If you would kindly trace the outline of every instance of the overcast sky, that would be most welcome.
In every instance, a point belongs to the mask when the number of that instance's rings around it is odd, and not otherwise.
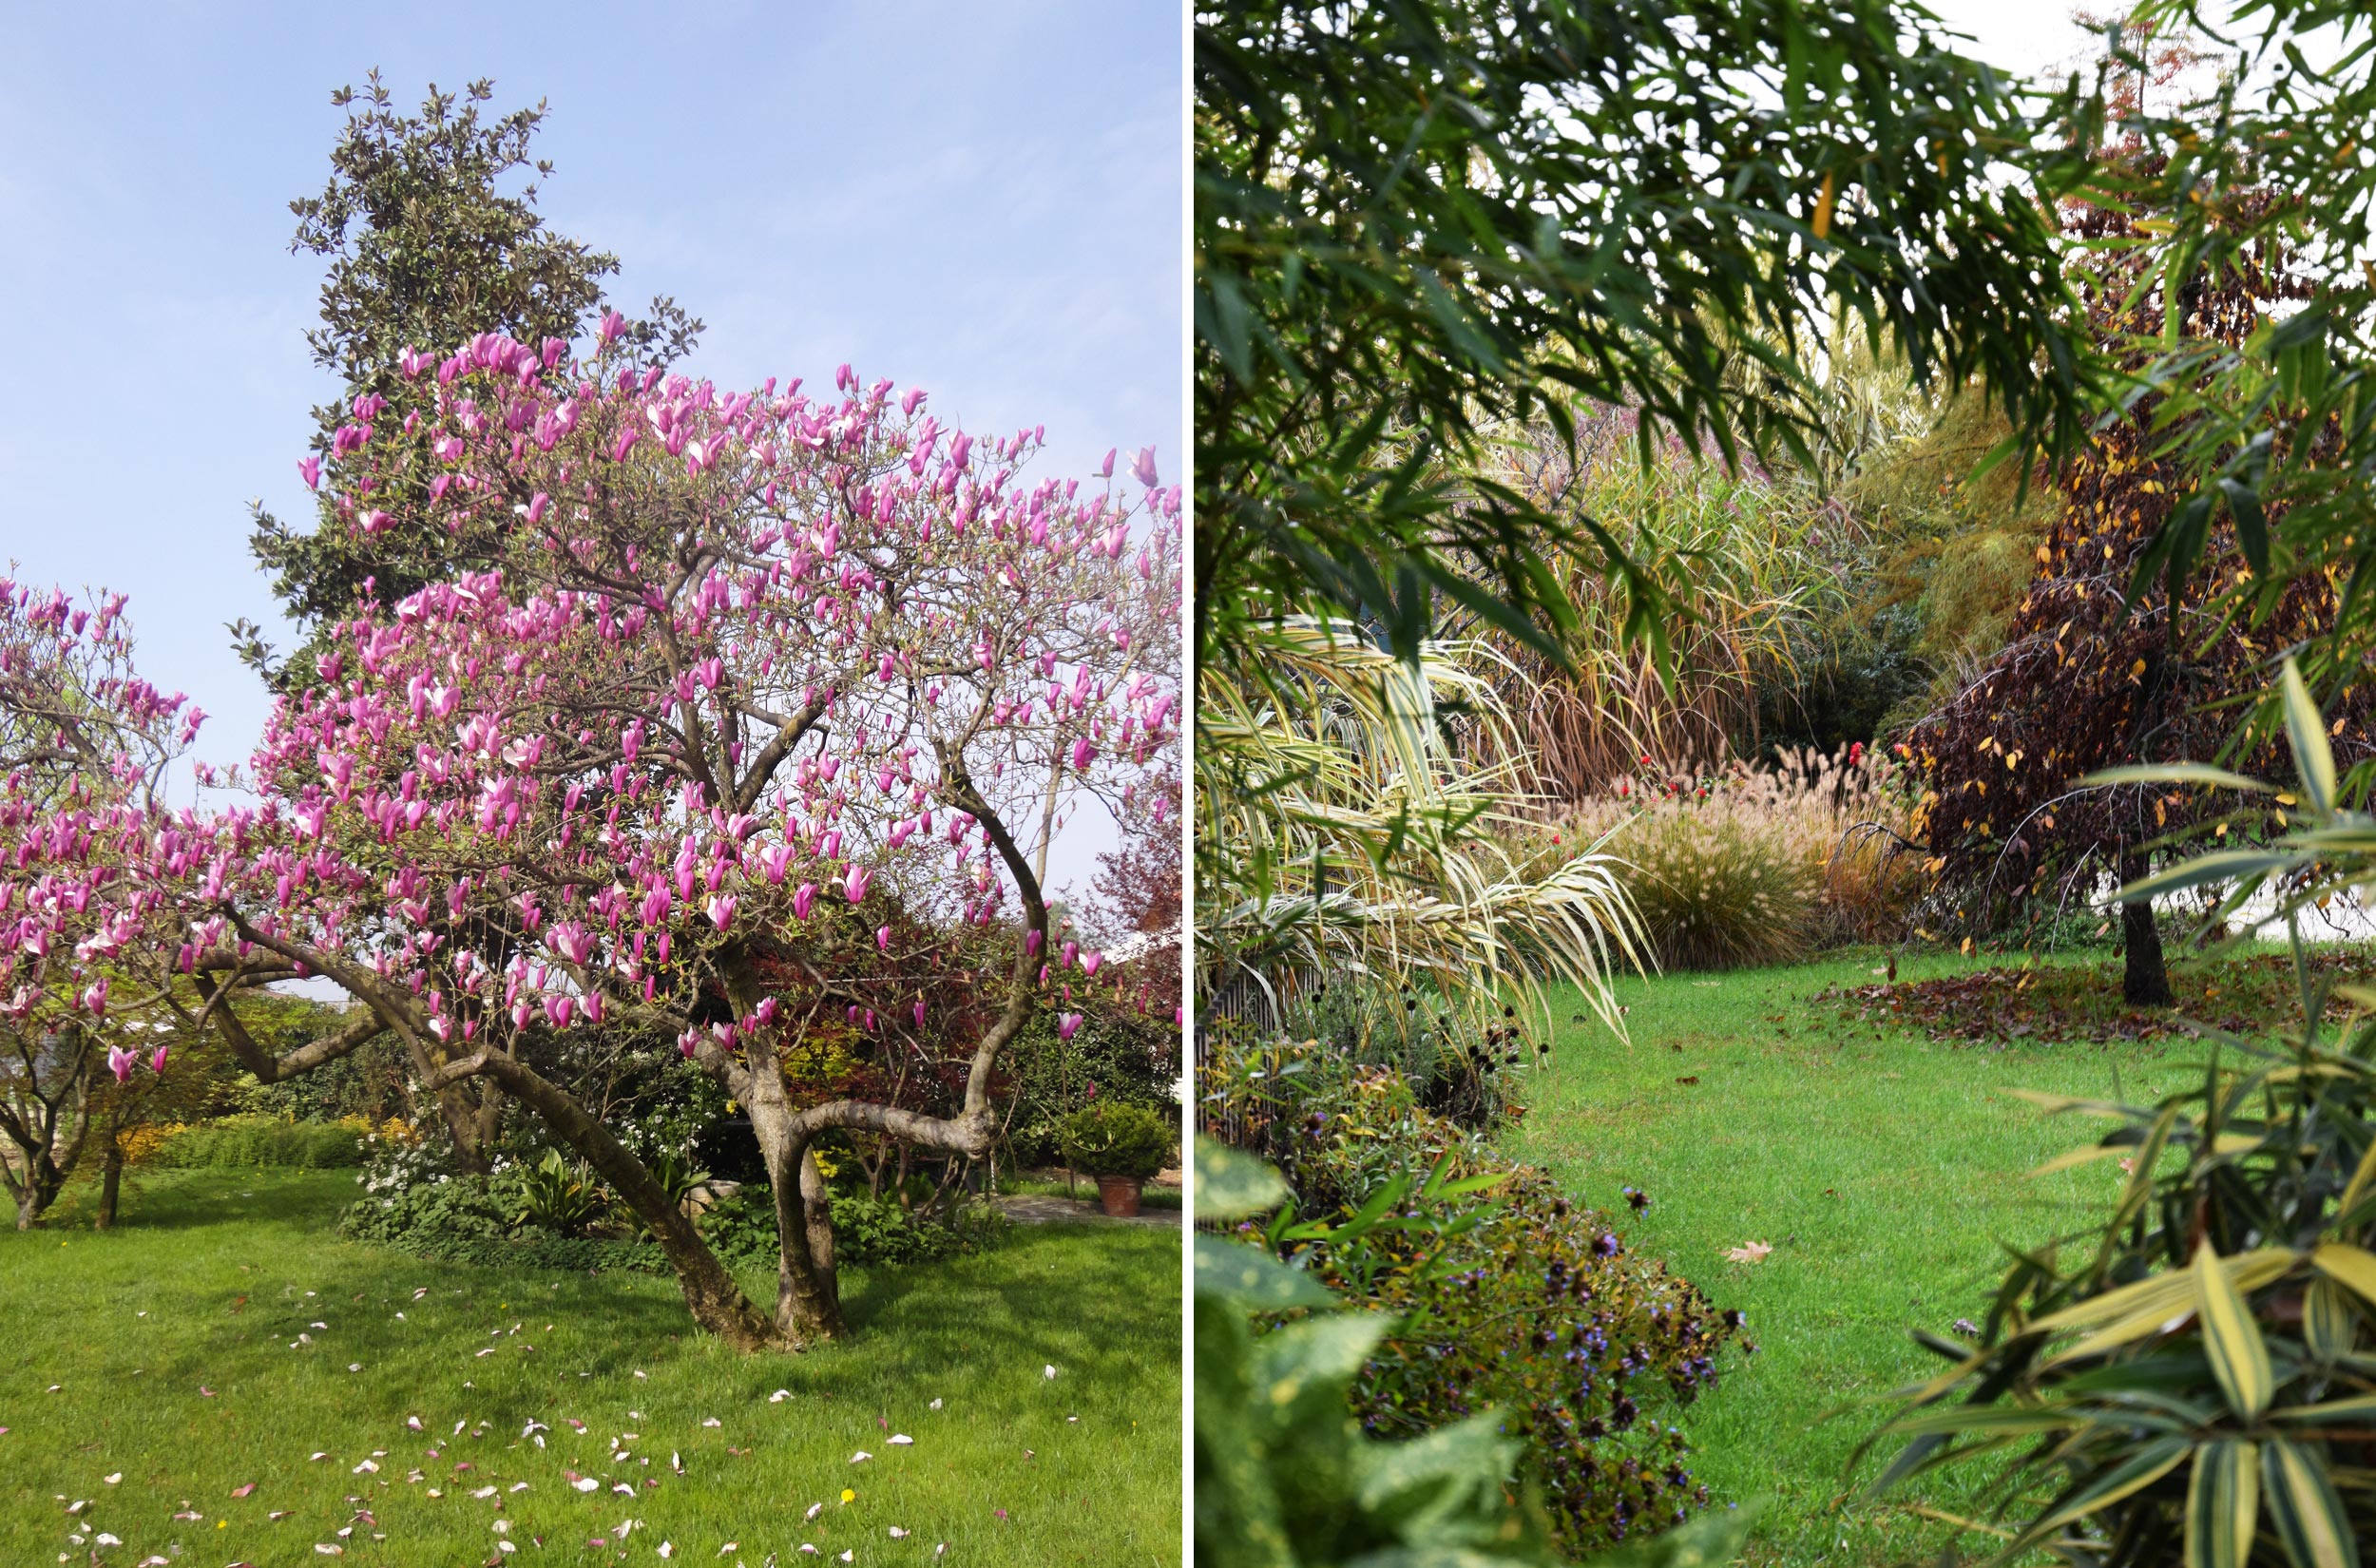
[[[0,380],[0,564],[16,559],[26,581],[126,591],[147,676],[209,711],[201,755],[244,760],[265,714],[260,687],[229,653],[223,623],[242,615],[278,628],[274,602],[246,551],[248,497],[293,520],[311,515],[294,467],[331,383],[311,362],[300,334],[315,321],[321,261],[289,255],[291,198],[319,193],[344,113],[328,97],[376,65],[408,111],[427,88],[493,77],[495,112],[549,100],[538,150],[558,164],[539,204],[551,226],[622,257],[615,293],[630,309],[667,292],[709,324],[692,369],[733,386],[798,375],[825,385],[838,362],[930,390],[941,414],[990,431],[1045,424],[1054,472],[1083,473],[1110,447],[1156,446],[1165,480],[1183,478],[1181,29],[1176,0],[910,0],[882,4],[260,6],[158,2],[138,7],[12,6],[0,66],[0,296],[10,300],[10,373]]]

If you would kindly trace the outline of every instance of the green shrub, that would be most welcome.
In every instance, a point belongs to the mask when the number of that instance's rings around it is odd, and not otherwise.
[[[521,1229],[519,1215],[527,1204],[531,1173],[516,1166],[489,1176],[463,1175],[425,1181],[396,1193],[366,1197],[347,1210],[338,1224],[342,1234],[434,1261],[498,1267],[569,1270],[609,1269],[663,1273],[669,1269],[658,1245],[646,1242],[565,1235],[537,1228]]]
[[[945,1214],[926,1218],[891,1198],[836,1191],[831,1195],[838,1262],[901,1264],[929,1261],[985,1251],[1002,1239],[1009,1224],[995,1209],[984,1204],[963,1204]],[[714,1249],[731,1265],[776,1268],[778,1260],[777,1232],[772,1192],[762,1184],[751,1183],[717,1202],[699,1216],[699,1226]]]
[[[1061,1149],[1069,1167],[1087,1175],[1145,1178],[1164,1168],[1173,1148],[1174,1136],[1170,1126],[1160,1116],[1141,1105],[1101,1100],[1071,1113],[1062,1123]]]
[[[356,1168],[362,1164],[361,1136],[354,1128],[331,1123],[294,1121],[259,1115],[241,1115],[198,1124],[164,1140],[153,1157],[156,1164],[170,1168],[196,1169],[275,1167],[308,1169]]]
[[[1127,1102],[1148,1106],[1177,1120],[1179,1029],[1167,1019],[1159,1020],[1123,1004],[1084,997],[1082,1005],[1083,1022],[1070,1042],[1061,1040],[1052,1011],[1039,1011],[1012,1050],[1009,1067],[1013,1110],[1007,1120],[1007,1158],[1024,1169],[1061,1161],[1061,1122],[1073,1111],[1092,1102]]]
[[[1507,1075],[1525,1061],[1548,1057],[1547,1045],[1530,1051],[1512,1006],[1504,1005],[1504,1023],[1478,1029],[1471,1010],[1449,1006],[1445,999],[1406,983],[1398,988],[1357,982],[1320,985],[1288,1004],[1279,1035],[1313,1042],[1347,1063],[1391,1067],[1410,1084],[1422,1107],[1476,1133],[1490,1133],[1511,1120],[1516,1111]]]
[[[1742,1315],[1718,1310],[1658,1261],[1629,1252],[1608,1217],[1566,1199],[1546,1176],[1501,1157],[1485,1140],[1422,1108],[1408,1083],[1389,1069],[1346,1063],[1311,1045],[1275,1045],[1260,1052],[1219,1054],[1207,1078],[1205,1104],[1242,1132],[1241,1142],[1283,1169],[1293,1200],[1268,1227],[1240,1226],[1240,1239],[1266,1243],[1343,1297],[1399,1316],[1349,1379],[1351,1409],[1370,1435],[1404,1439],[1450,1428],[1493,1405],[1508,1434],[1520,1440],[1560,1544],[1570,1553],[1667,1528],[1708,1501],[1674,1414],[1715,1384],[1726,1346],[1745,1343]],[[1329,1221],[1380,1206],[1422,1218],[1441,1241],[1421,1247],[1391,1225],[1351,1246],[1325,1235]],[[1491,1192],[1452,1192],[1433,1209],[1405,1200],[1439,1173],[1446,1181],[1495,1177]]]
[[[2064,1163],[2120,1162],[2117,1199],[2090,1230],[2015,1256],[1971,1343],[1918,1332],[1915,1339],[1951,1364],[1870,1441],[1898,1450],[1871,1490],[1945,1466],[1989,1463],[1996,1524],[2009,1526],[1998,1563],[2039,1553],[2090,1568],[2143,1568],[2162,1564],[2348,1564],[2350,1543],[2376,1540],[2376,1491],[2370,1488],[2376,1405],[2376,1025],[2356,987],[2341,1022],[2329,1021],[2328,983],[2304,960],[2296,939],[2303,1031],[2271,1044],[2204,1029],[2216,1049],[2197,1083],[2150,1105],[2033,1096],[2050,1110],[2114,1119],[2113,1130]]]
[[[563,1233],[525,1220],[536,1184],[551,1179],[541,1167],[511,1166],[490,1176],[454,1175],[368,1196],[347,1209],[340,1221],[341,1234],[432,1260],[528,1268],[631,1270],[664,1274],[670,1271],[660,1246],[651,1240]],[[862,1264],[907,1264],[980,1252],[1003,1240],[1010,1223],[987,1204],[966,1204],[929,1218],[910,1212],[894,1200],[835,1191],[832,1195],[838,1260]],[[710,1245],[730,1267],[776,1271],[778,1255],[772,1195],[764,1185],[745,1185],[704,1210],[696,1222]],[[565,1165],[562,1179],[577,1179]]]

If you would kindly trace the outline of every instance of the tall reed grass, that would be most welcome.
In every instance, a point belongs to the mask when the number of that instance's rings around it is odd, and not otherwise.
[[[1626,440],[1623,411],[1608,411],[1588,424],[1575,451],[1539,431],[1504,442],[1498,479],[1563,519],[1599,528],[1619,545],[1647,579],[1683,596],[1660,612],[1641,599],[1639,584],[1608,574],[1598,550],[1568,551],[1556,562],[1581,626],[1569,641],[1564,669],[1522,649],[1505,649],[1521,679],[1507,680],[1504,695],[1540,790],[1562,801],[1583,801],[1630,773],[1644,753],[1670,769],[1708,756],[1758,754],[1762,707],[1769,693],[1799,684],[1803,666],[1821,656],[1830,626],[1846,607],[1847,557],[1862,540],[1855,515],[1796,476],[1777,476],[1752,468],[1731,474],[1715,464],[1668,452],[1644,467]]]

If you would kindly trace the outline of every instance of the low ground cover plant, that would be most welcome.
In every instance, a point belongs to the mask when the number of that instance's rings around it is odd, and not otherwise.
[[[1223,1054],[1207,1072],[1205,1108],[1232,1127],[1243,1145],[1282,1171],[1290,1195],[1267,1224],[1240,1223],[1237,1237],[1290,1261],[1343,1298],[1391,1313],[1397,1321],[1366,1348],[1347,1380],[1348,1406],[1369,1433],[1407,1440],[1447,1431],[1487,1408],[1500,1409],[1503,1430],[1518,1441],[1555,1539],[1569,1553],[1654,1533],[1680,1521],[1712,1500],[1691,1470],[1677,1413],[1716,1382],[1727,1348],[1748,1348],[1742,1317],[1723,1311],[1662,1263],[1630,1251],[1609,1216],[1566,1199],[1542,1174],[1510,1162],[1481,1138],[1422,1108],[1408,1083],[1390,1068],[1350,1064],[1320,1047],[1285,1044]],[[1358,1225],[1351,1234],[1333,1233],[1350,1215]]]

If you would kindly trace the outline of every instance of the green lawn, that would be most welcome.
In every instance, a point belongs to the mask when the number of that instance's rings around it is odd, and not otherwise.
[[[1849,1451],[1877,1420],[1870,1407],[1827,1422],[1826,1413],[1885,1392],[1942,1365],[1907,1340],[1915,1325],[1945,1334],[1960,1316],[1979,1320],[2001,1272],[1998,1237],[2032,1244],[2101,1214],[2118,1173],[2100,1165],[2033,1179],[2025,1172],[2095,1136],[2101,1124],[2048,1117],[2004,1093],[2015,1088],[2098,1094],[2150,1098],[2171,1087],[2203,1050],[2192,1039],[2093,1044],[1945,1044],[1894,1023],[1844,1023],[1838,1005],[1808,1001],[1827,986],[1876,984],[1877,956],[1792,968],[1621,983],[1630,1044],[1581,1022],[1562,1023],[1552,1066],[1524,1081],[1529,1112],[1507,1144],[1589,1203],[1623,1214],[1622,1185],[1646,1190],[1654,1206],[1619,1226],[1632,1246],[1664,1257],[1724,1306],[1745,1310],[1757,1349],[1683,1418],[1705,1479],[1722,1501],[1768,1501],[1750,1556],[1753,1563],[1881,1563],[1926,1557],[1945,1533],[1903,1506],[1917,1501],[1960,1512],[1969,1494],[1941,1487],[1883,1505],[1841,1509]],[[1903,981],[1983,968],[1984,963],[1940,956],[1902,961]],[[2190,962],[2176,983],[2183,1002],[2218,981]],[[1773,1251],[1755,1264],[1728,1261],[1727,1251],[1761,1241]],[[1563,1022],[1582,1007],[1562,996],[1556,1013]]]
[[[438,1266],[338,1239],[333,1222],[356,1192],[350,1173],[206,1173],[145,1176],[115,1233],[92,1233],[70,1207],[48,1231],[0,1238],[0,1561],[280,1565],[321,1560],[318,1544],[379,1564],[655,1560],[663,1542],[682,1561],[887,1564],[1178,1563],[1181,1535],[1179,1237],[1132,1227],[1028,1226],[993,1252],[943,1267],[846,1272],[854,1338],[798,1356],[740,1357],[692,1332],[671,1280]]]

